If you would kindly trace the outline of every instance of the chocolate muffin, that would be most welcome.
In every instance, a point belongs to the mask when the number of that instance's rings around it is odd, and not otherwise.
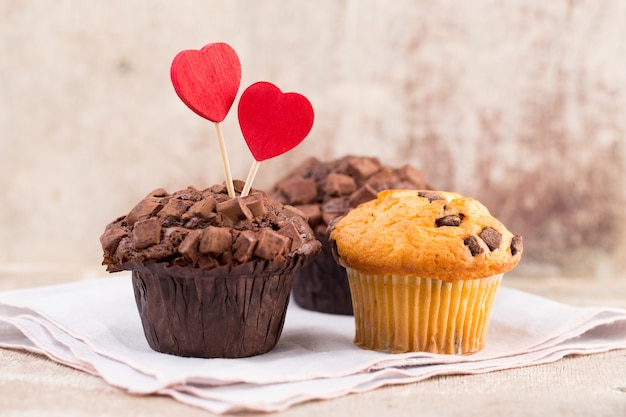
[[[423,172],[409,164],[396,168],[385,166],[375,157],[354,156],[350,155],[330,162],[322,162],[313,157],[308,159],[275,184],[269,194],[281,203],[293,205],[306,214],[317,239],[322,242],[322,252],[311,263],[297,271],[295,275],[292,294],[296,303],[306,309],[327,313],[349,315],[353,314],[351,295],[345,268],[337,264],[333,258],[329,244],[328,233],[328,225],[335,219],[346,214],[351,209],[362,203],[375,199],[379,191],[390,189],[424,189],[431,188],[426,184]]]
[[[109,272],[131,270],[135,296],[145,335],[150,346],[156,351],[182,356],[236,358],[266,353],[276,345],[282,331],[294,273],[310,261],[321,249],[303,213],[294,207],[275,201],[259,190],[254,190],[246,197],[229,198],[225,185],[217,185],[202,191],[191,187],[171,194],[160,188],[151,192],[128,213],[109,224],[100,238],[104,254],[104,264]],[[235,180],[235,190],[241,191],[243,183]]]

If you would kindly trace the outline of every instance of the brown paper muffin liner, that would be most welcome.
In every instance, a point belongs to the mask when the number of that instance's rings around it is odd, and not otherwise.
[[[220,267],[208,270],[198,268],[170,266],[162,263],[137,264],[132,269],[132,279],[135,297],[145,336],[151,348],[159,352],[188,357],[221,358],[240,358],[265,353],[274,348],[282,333],[294,272],[307,261],[308,256],[302,255],[284,262],[255,261],[233,267]]]
[[[347,272],[352,294],[356,329],[354,343],[361,348],[396,353],[420,351],[447,354],[470,354],[481,350],[484,346],[495,295],[502,278],[502,274],[480,279],[447,282],[443,280],[402,275],[366,275],[348,267]]]
[[[349,284],[345,268],[337,264],[332,254],[327,234],[320,234],[316,233],[315,237],[322,243],[322,250],[313,261],[296,272],[293,284],[293,299],[301,307],[305,309],[324,313],[346,315],[353,315],[353,310]]]

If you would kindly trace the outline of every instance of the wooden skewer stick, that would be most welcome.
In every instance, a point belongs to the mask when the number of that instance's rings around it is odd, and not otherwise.
[[[260,161],[255,160],[251,167],[251,168],[246,179],[243,189],[241,193],[241,197],[245,197],[248,195],[261,163]]]
[[[222,159],[224,169],[225,179],[227,190],[230,198],[235,198],[236,196],[235,192],[229,163],[222,130],[220,122],[214,122],[217,131],[217,135],[219,147]]]

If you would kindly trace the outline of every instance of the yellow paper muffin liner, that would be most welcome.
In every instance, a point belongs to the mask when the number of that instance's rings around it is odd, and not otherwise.
[[[437,279],[403,275],[367,275],[347,267],[347,272],[352,296],[356,329],[354,343],[361,348],[396,353],[421,351],[448,354],[469,354],[481,350],[484,346],[495,296],[503,274],[499,274],[484,278],[449,282]]]

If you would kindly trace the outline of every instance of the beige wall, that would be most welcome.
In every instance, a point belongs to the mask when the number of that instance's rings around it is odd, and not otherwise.
[[[187,109],[175,95],[169,79],[169,65],[176,52],[216,41],[227,41],[238,51],[243,67],[243,88],[256,80],[270,80],[285,90],[299,91],[311,99],[316,112],[315,127],[306,142],[293,152],[263,164],[255,186],[268,187],[282,172],[312,154],[326,160],[349,153],[375,155],[390,166],[410,162],[424,170],[433,186],[459,191],[479,198],[515,232],[525,235],[526,255],[516,274],[626,276],[626,230],[624,222],[626,151],[626,2],[585,0],[470,1],[258,1],[215,0],[211,1],[116,0],[93,2],[74,0],[0,0],[0,266],[28,263],[70,265],[101,274],[99,236],[106,223],[125,212],[151,189],[163,186],[172,191],[190,185],[203,187],[223,180],[213,127]],[[234,111],[223,124],[234,176],[244,178],[252,160],[242,140]]]

